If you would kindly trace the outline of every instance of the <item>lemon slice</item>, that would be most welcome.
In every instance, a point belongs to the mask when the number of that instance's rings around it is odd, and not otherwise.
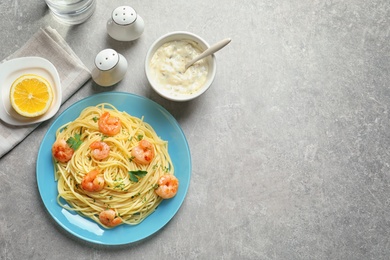
[[[49,82],[44,78],[38,75],[34,74],[24,74],[15,80],[12,85],[10,91],[10,101],[12,106],[17,113],[23,116],[28,117],[36,117],[42,115],[47,112],[50,107],[53,100],[53,91],[51,86]]]

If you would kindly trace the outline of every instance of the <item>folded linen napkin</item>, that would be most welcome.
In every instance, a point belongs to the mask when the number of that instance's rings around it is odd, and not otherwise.
[[[17,51],[2,61],[2,63],[15,58],[32,56],[45,58],[51,62],[56,68],[59,74],[62,88],[62,102],[66,101],[69,97],[90,79],[91,75],[88,69],[77,56],[66,42],[56,30],[50,27],[41,29],[36,33]],[[19,143],[39,125],[39,123],[25,126],[11,126],[0,120],[0,159],[9,151],[15,147]]]

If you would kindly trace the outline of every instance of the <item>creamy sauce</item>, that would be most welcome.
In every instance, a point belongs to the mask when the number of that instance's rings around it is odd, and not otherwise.
[[[200,60],[190,67],[185,72],[185,64],[197,56],[202,52],[194,41],[186,40],[181,40],[177,41],[173,41],[166,43],[159,48],[152,57],[150,65],[153,78],[164,90],[175,96],[186,95],[194,93],[200,89],[205,84],[208,72],[208,65],[205,59]]]

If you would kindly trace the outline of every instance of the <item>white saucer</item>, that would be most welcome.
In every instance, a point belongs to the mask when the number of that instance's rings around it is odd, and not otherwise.
[[[10,60],[0,64],[0,93],[2,101],[0,105],[0,119],[8,124],[18,126],[27,125],[37,123],[47,120],[54,116],[60,108],[62,96],[61,84],[58,72],[51,62],[41,57],[24,57]],[[23,74],[32,74],[30,73],[39,75],[47,79],[53,88],[54,99],[50,108],[44,115],[33,118],[24,117],[18,114],[12,107],[9,98],[10,87],[17,78]]]

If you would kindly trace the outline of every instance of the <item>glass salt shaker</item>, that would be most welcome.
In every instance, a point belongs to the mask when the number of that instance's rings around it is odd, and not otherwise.
[[[144,21],[131,6],[119,6],[113,10],[111,17],[107,22],[106,26],[108,34],[114,39],[120,41],[132,41],[139,38],[142,34],[144,30]]]
[[[127,71],[128,65],[126,58],[112,49],[105,49],[98,53],[95,59],[95,67],[92,71],[92,79],[99,85],[105,87],[111,86],[117,83],[123,79]]]

